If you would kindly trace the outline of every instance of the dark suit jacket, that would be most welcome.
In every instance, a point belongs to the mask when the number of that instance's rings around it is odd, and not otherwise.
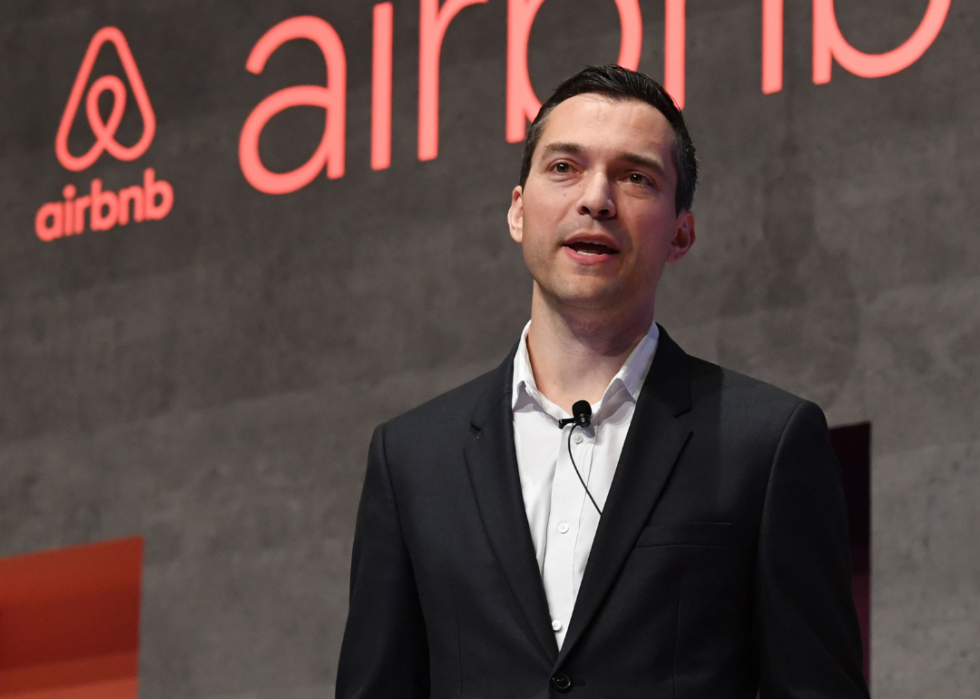
[[[511,388],[513,351],[499,368],[378,427],[372,441],[354,541],[349,615],[339,661],[337,692],[338,699],[455,698],[537,699],[562,694],[583,698],[753,699],[759,689],[763,699],[848,699],[868,696],[862,672],[861,641],[851,594],[847,526],[839,469],[820,408],[771,386],[686,355],[661,328],[660,343],[640,396],[603,512],[563,646],[557,649],[524,508],[513,439]]]

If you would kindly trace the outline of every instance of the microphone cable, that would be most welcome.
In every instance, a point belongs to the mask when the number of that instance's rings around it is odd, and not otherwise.
[[[572,405],[573,417],[559,420],[558,424],[560,428],[564,428],[565,425],[572,424],[572,428],[569,432],[567,444],[568,453],[574,469],[587,495],[601,518],[602,511],[597,504],[586,484],[575,462],[571,446],[572,435],[576,427],[588,428],[591,424],[592,411],[589,402],[581,399]]]

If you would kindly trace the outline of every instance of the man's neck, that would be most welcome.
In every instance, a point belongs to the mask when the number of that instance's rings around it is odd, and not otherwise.
[[[653,321],[653,304],[628,314],[618,314],[600,310],[569,309],[547,301],[536,288],[532,300],[532,321],[527,337],[527,348],[538,390],[550,400],[570,413],[572,404],[583,399],[594,405],[599,401],[610,382],[648,331]]]

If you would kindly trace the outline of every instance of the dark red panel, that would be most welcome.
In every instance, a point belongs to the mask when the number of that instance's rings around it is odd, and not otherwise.
[[[140,537],[14,557],[0,561],[0,698],[11,699],[135,699],[137,688],[140,592],[143,542]]]

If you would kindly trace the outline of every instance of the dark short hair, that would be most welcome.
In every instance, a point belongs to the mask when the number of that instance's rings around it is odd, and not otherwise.
[[[588,67],[563,82],[543,105],[530,127],[526,138],[521,169],[520,186],[524,186],[530,173],[531,163],[536,146],[543,130],[546,117],[560,103],[572,97],[582,94],[599,94],[617,100],[636,100],[648,103],[662,113],[673,128],[674,136],[673,160],[677,175],[675,205],[677,212],[691,208],[697,181],[697,162],[695,149],[680,109],[661,84],[643,73],[611,65]]]

